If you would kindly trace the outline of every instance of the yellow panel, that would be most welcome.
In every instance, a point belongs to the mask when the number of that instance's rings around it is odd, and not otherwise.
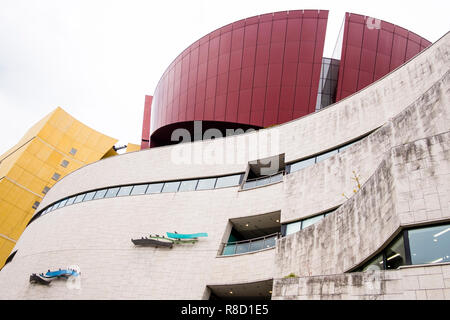
[[[55,181],[51,179],[55,171],[52,167],[46,164],[43,164],[43,165],[39,171],[37,173],[37,177],[45,181],[51,181],[49,180]]]
[[[12,252],[15,246],[15,243],[2,238],[0,238],[0,268],[2,268],[3,267],[6,260]]]
[[[16,165],[14,165],[9,172],[8,175],[9,178],[15,181],[18,181],[24,170],[18,166]]]
[[[139,151],[141,150],[141,146],[136,144],[128,143],[127,146],[126,153],[130,152]]]
[[[48,159],[46,163],[47,164],[55,168],[58,168],[63,159],[63,155],[60,153],[56,151],[53,151]]]
[[[27,167],[23,167],[25,168],[34,175],[41,169],[45,162],[36,157],[31,157],[31,161],[30,161],[28,166]]]
[[[29,187],[34,179],[34,175],[33,175],[25,170],[22,173],[22,174],[18,180],[16,180],[16,182],[25,187],[29,188]]]
[[[106,152],[102,158],[103,159],[114,156],[118,155],[118,153],[112,148],[107,152]]]
[[[63,134],[62,131],[57,128],[53,127],[53,132],[51,136],[47,137],[47,139],[43,140],[52,146],[55,147],[57,146],[62,138]]]
[[[0,199],[2,199],[2,197],[6,196],[13,186],[14,186],[12,182],[11,182],[7,179],[4,178],[0,180]]]

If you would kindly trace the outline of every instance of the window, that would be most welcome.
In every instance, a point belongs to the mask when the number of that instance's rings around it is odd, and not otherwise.
[[[73,197],[69,198],[66,204],[66,206],[73,204],[75,199],[76,199],[76,197]]]
[[[96,193],[96,191],[92,191],[92,192],[87,193],[83,200],[83,202],[85,201],[89,201],[93,199]]]
[[[450,262],[450,224],[415,228],[402,231],[400,235],[385,249],[371,261],[357,270],[363,271],[370,270],[375,270],[379,266],[383,269],[396,269],[404,265],[409,265],[432,264],[437,263]]]
[[[215,186],[215,188],[220,188],[236,186],[240,184],[241,176],[241,174],[237,175],[233,175],[231,176],[221,177],[217,178],[217,182]]]
[[[161,192],[165,193],[170,192],[177,192],[180,184],[180,182],[178,181],[174,182],[170,182],[164,183],[164,186]]]
[[[396,269],[401,266],[406,264],[406,258],[405,251],[403,235],[390,246],[386,249],[386,269]]]
[[[37,209],[38,205],[39,207],[40,202],[36,201],[36,203],[35,201],[32,207],[33,209]]]
[[[57,206],[58,209],[64,207],[66,204],[68,200],[69,199],[65,199],[61,201],[60,200],[58,207]]]
[[[300,170],[315,164],[315,158],[311,158],[309,159],[304,160],[291,164],[290,167],[289,172],[292,173]]]
[[[60,165],[65,168],[68,166],[69,162],[67,160],[63,160]]]
[[[205,179],[200,179],[197,186],[196,190],[205,190],[214,189],[216,182],[217,178],[209,178]]]
[[[383,254],[380,254],[370,261],[362,270],[362,272],[367,271],[372,271],[383,270],[384,268],[384,263]]]
[[[160,193],[162,190],[164,183],[156,183],[154,184],[149,184],[148,188],[146,192],[146,194],[149,194]]]
[[[337,148],[336,150],[333,150],[318,156],[317,157],[316,159],[316,163],[318,163],[327,159],[333,156],[338,153],[338,152]]]
[[[254,180],[250,181],[246,181],[244,185],[243,184],[243,189],[251,189],[256,187],[257,180]]]
[[[302,229],[304,229],[316,223],[324,218],[324,216],[323,214],[310,218],[306,219],[302,221]]]
[[[109,188],[106,193],[105,195],[105,199],[106,198],[116,197],[117,194],[120,188],[121,187],[116,187],[112,188]]]
[[[104,190],[98,190],[95,194],[95,195],[93,199],[99,199],[104,198],[105,195],[107,191],[107,189],[102,189]],[[85,199],[84,201],[86,201]]]
[[[48,187],[46,185],[42,191],[43,194],[45,194],[51,189]]]
[[[339,148],[339,152],[342,152],[351,146],[358,142],[359,142],[359,140],[354,142],[353,142]]]
[[[145,185],[135,185],[132,190],[131,193],[131,195],[140,195],[145,194],[148,186],[148,184],[143,184]]]
[[[296,221],[298,222],[291,223],[286,226],[286,235],[288,235],[294,233],[295,233],[301,230],[301,225],[302,221]]]
[[[86,194],[81,194],[77,196],[76,195],[76,199],[75,197],[74,203],[78,203],[83,201],[83,197],[84,198]]]
[[[54,175],[52,177],[53,180],[58,181],[59,177],[60,179],[60,174],[56,173],[54,173]]]
[[[441,225],[442,226],[420,228],[408,231],[409,244],[411,255],[411,264],[426,264],[435,263],[450,262],[450,224]]]
[[[131,192],[131,191],[133,188],[133,186],[123,186],[125,187],[120,187],[120,189],[118,193],[117,192],[117,196],[129,196]]]
[[[75,155],[77,153],[77,149],[73,148],[72,147],[69,153],[72,155]]]
[[[196,188],[198,181],[199,180],[185,180],[187,181],[182,181],[180,185],[179,191],[194,191]]]

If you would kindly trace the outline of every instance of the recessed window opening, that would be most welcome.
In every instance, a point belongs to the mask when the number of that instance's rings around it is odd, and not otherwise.
[[[356,270],[362,272],[366,271],[398,269],[399,267],[407,265],[416,265],[442,263],[450,262],[450,223],[423,227],[412,228],[404,230],[381,252],[364,265]]]
[[[232,219],[230,220],[231,228],[227,242],[222,244],[220,255],[231,255],[240,254],[257,251],[269,248],[273,248],[279,235],[281,226],[280,221],[280,211],[261,215]]]
[[[282,181],[285,170],[284,153],[276,156],[249,162],[246,180],[242,188],[243,189],[249,189],[274,183]]]

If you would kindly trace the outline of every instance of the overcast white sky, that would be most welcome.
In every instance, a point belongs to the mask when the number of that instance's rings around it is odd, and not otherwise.
[[[144,96],[152,94],[163,72],[175,57],[194,41],[217,28],[240,19],[270,12],[300,9],[330,9],[325,56],[331,55],[345,12],[353,12],[388,21],[415,32],[433,42],[449,31],[450,21],[449,16],[450,0],[406,1],[381,0],[371,1],[324,1],[259,0],[255,1],[233,0],[178,0],[151,1],[137,0],[0,0],[0,116],[2,120],[0,127],[0,154],[13,146],[34,123],[59,106],[84,123],[97,130],[120,140],[118,144],[140,143]]]

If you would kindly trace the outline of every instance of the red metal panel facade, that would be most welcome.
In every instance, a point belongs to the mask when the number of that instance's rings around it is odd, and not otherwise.
[[[431,42],[405,29],[387,22],[356,14],[350,13],[346,13],[345,19],[343,43],[339,73],[339,78],[337,87],[336,102],[362,89],[395,69],[429,46]]]
[[[147,95],[145,96],[144,111],[143,119],[142,132],[141,145],[141,149],[149,148],[150,146],[150,130],[151,114],[152,96]]]
[[[242,124],[252,127],[261,128],[285,122],[305,115],[315,110],[328,14],[328,11],[308,10],[271,13],[241,20],[218,29],[198,40],[180,54],[166,70],[156,88],[153,99],[150,135],[154,138],[156,132],[161,143],[152,143],[153,146],[165,143],[170,137],[161,137],[161,132],[168,132],[162,128],[178,123],[180,124],[195,120],[210,121],[221,121],[235,125]]]
[[[169,66],[158,83],[152,100],[146,100],[143,129],[143,145],[150,139],[149,147],[171,144],[171,132],[179,127],[193,131],[193,121],[202,120],[205,128],[229,129],[262,128],[286,122],[316,111],[317,99],[328,15],[328,11],[310,10],[298,10],[272,13],[253,17],[238,21],[218,29],[203,37],[184,50]],[[405,29],[387,22],[356,14],[346,13],[341,56],[336,92],[336,102],[364,88],[395,69],[429,46],[431,42]]]

